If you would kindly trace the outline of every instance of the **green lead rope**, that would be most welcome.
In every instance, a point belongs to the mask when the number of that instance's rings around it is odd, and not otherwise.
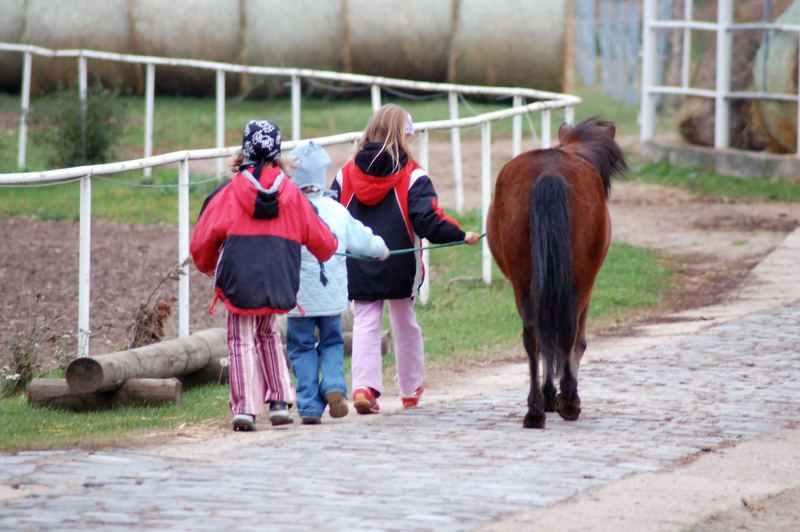
[[[466,241],[459,241],[454,242],[417,247],[399,249],[395,250],[390,250],[390,256],[412,253],[420,251],[463,245],[467,244]],[[379,258],[370,257],[348,252],[336,252],[335,255],[342,256],[356,260],[375,261],[380,261]],[[485,237],[486,233],[480,234],[480,239]]]

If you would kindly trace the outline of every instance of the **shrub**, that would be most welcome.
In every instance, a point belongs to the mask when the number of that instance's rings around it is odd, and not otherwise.
[[[49,148],[48,164],[59,167],[66,167],[107,162],[114,157],[113,147],[124,129],[124,110],[118,98],[120,90],[105,87],[98,79],[87,88],[87,101],[84,127],[78,88],[74,87],[66,87],[58,89],[47,105],[35,109],[32,115],[32,122],[36,128],[35,138]]]

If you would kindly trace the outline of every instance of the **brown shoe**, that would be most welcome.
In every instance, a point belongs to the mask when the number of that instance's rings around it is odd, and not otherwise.
[[[334,418],[338,418],[345,417],[348,413],[348,407],[344,395],[338,391],[331,391],[326,394],[326,400],[329,406],[329,415]]]

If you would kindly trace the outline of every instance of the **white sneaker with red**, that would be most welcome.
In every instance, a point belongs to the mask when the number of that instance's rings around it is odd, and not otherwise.
[[[413,408],[417,407],[420,397],[424,390],[424,382],[415,390],[411,396],[405,396],[401,397],[401,401],[404,408]]]
[[[376,414],[380,412],[380,408],[377,399],[378,394],[374,389],[367,387],[362,388],[358,388],[353,391],[353,405],[358,414]]]

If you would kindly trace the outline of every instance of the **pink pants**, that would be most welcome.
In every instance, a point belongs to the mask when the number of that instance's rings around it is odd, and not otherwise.
[[[245,414],[260,415],[264,413],[265,402],[280,401],[291,403],[295,402],[295,393],[290,379],[288,367],[283,351],[279,334],[272,328],[276,315],[246,316],[228,313],[227,330],[230,365],[230,406],[233,414]]]
[[[353,335],[352,378],[352,389],[370,387],[381,393],[383,392],[381,345],[381,323],[384,301],[355,301]],[[423,343],[421,330],[416,321],[413,298],[387,300],[394,339],[394,347],[397,373],[395,378],[397,382],[402,396],[410,396],[423,382],[425,373]]]

